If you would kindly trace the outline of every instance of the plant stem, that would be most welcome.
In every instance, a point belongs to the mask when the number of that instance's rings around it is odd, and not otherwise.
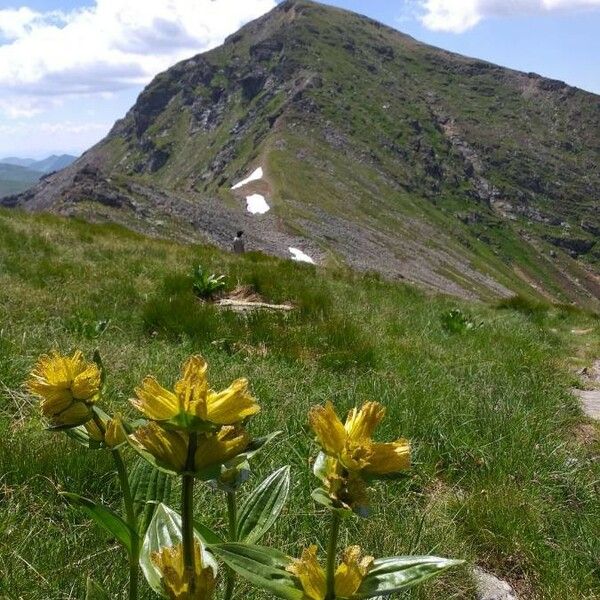
[[[126,466],[118,449],[110,449],[117,471],[120,485],[123,496],[127,522],[133,533],[132,537],[131,550],[129,554],[129,600],[137,600],[138,592],[138,569],[140,546],[133,500],[128,476]],[[97,413],[93,410],[93,420],[101,432],[104,438],[106,430],[103,422]]]
[[[338,511],[334,509],[332,516],[331,528],[327,552],[326,581],[327,585],[327,590],[325,600],[335,600],[335,591],[334,580],[337,544],[339,534],[340,522],[340,515]]]
[[[237,542],[237,513],[236,494],[233,490],[229,492],[226,492],[227,501],[228,523],[228,537],[230,542]],[[230,600],[233,594],[235,583],[235,573],[232,569],[227,568],[226,586],[225,591],[224,600]]]
[[[118,449],[113,449],[111,452],[116,466],[123,495],[127,523],[132,530],[132,538],[131,551],[129,555],[129,569],[130,573],[129,588],[129,600],[136,600],[138,593],[138,568],[140,548],[140,542],[137,529],[137,524],[134,509],[134,504],[127,472],[123,459]]]
[[[195,464],[195,454],[197,446],[197,433],[191,432],[189,436],[188,453],[186,463],[185,472],[182,477],[182,537],[183,547],[184,567],[188,574],[191,594],[195,591],[195,564],[193,509],[194,470]]]
[[[236,492],[226,492],[227,500],[228,519],[229,535],[229,542],[237,542],[237,515]]]

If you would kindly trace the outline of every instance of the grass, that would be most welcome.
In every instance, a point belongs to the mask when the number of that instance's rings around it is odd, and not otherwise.
[[[8,600],[57,600],[81,598],[88,573],[105,584],[114,598],[123,597],[126,567],[117,545],[76,510],[63,505],[58,490],[75,491],[118,507],[119,496],[110,458],[101,452],[84,452],[63,436],[44,432],[35,403],[25,393],[21,384],[38,355],[52,348],[100,350],[108,371],[107,405],[126,412],[134,387],[149,372],[171,385],[182,362],[191,353],[202,352],[210,363],[210,378],[216,388],[246,375],[264,410],[251,424],[256,435],[278,428],[285,433],[255,462],[256,481],[281,464],[291,463],[294,483],[289,506],[266,542],[295,555],[304,543],[324,543],[326,516],[309,498],[315,483],[309,464],[317,451],[306,426],[307,407],[331,398],[341,412],[367,399],[379,400],[389,409],[379,439],[407,436],[414,445],[414,466],[408,478],[376,487],[372,519],[351,522],[342,541],[357,542],[370,554],[427,553],[466,559],[509,579],[527,599],[600,598],[599,569],[598,445],[578,445],[574,433],[583,420],[576,402],[568,391],[574,380],[568,368],[583,341],[570,330],[585,329],[586,357],[600,355],[598,318],[566,307],[539,306],[519,298],[500,307],[458,302],[444,297],[426,297],[414,288],[340,270],[321,270],[252,253],[239,257],[207,247],[185,246],[141,237],[114,226],[93,226],[76,222],[0,210],[0,598]],[[193,294],[189,273],[195,264],[226,275],[228,287],[247,283],[271,302],[291,301],[297,309],[287,316],[274,313],[239,316],[200,302]],[[466,567],[401,597],[421,599],[475,597]],[[222,530],[226,521],[220,497],[198,485],[198,516]],[[443,327],[442,315],[457,307],[483,326],[453,334]],[[242,586],[236,597],[256,599],[267,597]]]

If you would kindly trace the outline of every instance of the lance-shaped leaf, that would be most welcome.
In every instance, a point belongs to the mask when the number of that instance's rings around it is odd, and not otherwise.
[[[143,536],[151,521],[159,502],[167,504],[170,502],[172,495],[172,485],[171,478],[166,474],[153,468],[148,462],[140,459],[136,463],[131,471],[129,478],[136,516],[141,537]]]
[[[74,493],[62,492],[61,495],[71,504],[81,508],[98,524],[109,532],[131,553],[132,541],[137,534],[122,518],[107,507]]]
[[[164,504],[159,503],[146,533],[140,555],[140,565],[148,583],[153,590],[160,595],[165,595],[161,582],[162,574],[152,560],[153,554],[160,552],[162,548],[182,545],[181,516]],[[201,555],[203,566],[212,568],[216,577],[217,565],[215,560],[207,551],[199,535],[195,532],[195,538],[201,549]]]
[[[284,507],[289,493],[290,483],[290,466],[285,466],[270,474],[261,484],[254,489],[246,499],[239,512],[237,523],[238,540],[251,544],[258,542],[273,525]]]
[[[285,600],[303,600],[304,592],[298,587],[297,580],[285,569],[291,562],[291,558],[276,550],[268,548],[238,543],[228,543],[219,545],[211,546],[211,551],[220,558],[232,569],[251,583]]]
[[[110,600],[108,593],[96,582],[90,577],[88,577],[86,585],[86,593],[85,600]]]
[[[375,560],[372,568],[368,572],[354,598],[359,599],[386,596],[423,582],[454,566],[461,564],[465,561],[441,558],[433,556],[395,556]]]
[[[221,544],[225,541],[215,532],[210,528],[199,521],[195,519],[194,524],[195,532],[206,545],[209,546],[215,544]]]

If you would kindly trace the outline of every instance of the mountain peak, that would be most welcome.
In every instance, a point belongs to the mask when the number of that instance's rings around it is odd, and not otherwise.
[[[599,291],[597,270],[600,257],[595,238],[600,228],[597,206],[600,175],[595,167],[600,161],[600,98],[557,82],[437,49],[360,15],[306,0],[288,0],[230,36],[222,46],[179,63],[150,82],[126,116],[115,124],[109,136],[65,171],[45,179],[31,192],[7,203],[98,219],[110,219],[149,233],[210,242],[228,247],[236,229],[245,229],[250,247],[289,257],[291,247],[319,262],[346,263],[355,268],[407,279],[429,288],[468,297],[490,298],[525,289],[559,301],[594,303]],[[235,186],[260,169],[261,177]]]

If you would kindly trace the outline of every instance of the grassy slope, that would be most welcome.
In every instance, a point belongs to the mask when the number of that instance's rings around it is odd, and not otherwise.
[[[598,319],[562,309],[500,310],[482,305],[461,305],[485,325],[466,335],[449,335],[440,325],[440,314],[458,302],[444,297],[427,298],[413,288],[337,271],[326,271],[252,254],[239,258],[207,247],[187,247],[141,237],[118,228],[1,211],[0,222],[0,597],[12,600],[54,600],[82,597],[85,574],[92,573],[118,597],[124,585],[123,559],[113,540],[88,524],[82,514],[63,506],[56,491],[66,488],[119,506],[110,460],[103,453],[85,453],[62,436],[44,432],[35,406],[20,385],[38,355],[50,348],[100,350],[108,370],[108,400],[113,408],[128,411],[126,399],[144,375],[154,373],[165,383],[174,381],[181,361],[195,351],[207,356],[215,388],[245,374],[264,409],[252,425],[256,433],[282,428],[284,435],[255,465],[260,476],[286,461],[293,465],[294,487],[289,509],[267,542],[291,552],[322,537],[323,518],[308,496],[314,484],[308,465],[316,449],[306,428],[306,409],[311,405],[331,398],[341,411],[366,399],[378,399],[389,408],[380,439],[403,435],[414,441],[414,464],[410,478],[378,488],[372,520],[353,523],[347,536],[373,554],[416,552],[466,558],[511,579],[530,598],[563,599],[600,597],[597,562],[600,516],[594,484],[600,474],[596,448],[575,445],[572,431],[582,421],[575,401],[567,391],[572,382],[566,366],[574,352],[572,327],[595,328],[586,337],[588,355],[599,355]],[[227,274],[230,282],[251,283],[271,301],[293,300],[300,307],[292,316],[260,315],[244,318],[201,306],[190,293],[187,274],[196,263]],[[467,570],[457,571],[406,598],[473,598]],[[222,528],[225,519],[214,495],[198,485],[199,512]],[[108,318],[108,328],[98,336],[95,324]],[[240,593],[239,598],[263,598],[257,592]]]

